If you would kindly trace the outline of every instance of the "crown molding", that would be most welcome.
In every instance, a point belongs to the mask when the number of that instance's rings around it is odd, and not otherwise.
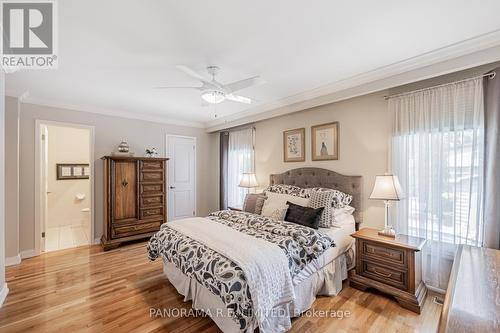
[[[363,95],[418,81],[493,62],[500,60],[500,29],[492,32],[438,49],[427,53],[345,79],[273,102],[269,103],[205,123],[208,132],[213,132],[251,122],[259,121],[303,110],[309,108]]]
[[[133,112],[110,109],[105,109],[92,106],[78,105],[62,103],[47,100],[29,96],[28,91],[18,96],[6,92],[7,97],[8,96],[19,98],[21,103],[28,104],[33,104],[62,109],[91,113],[121,118],[132,119],[177,126],[197,128],[205,128],[205,124],[201,122],[178,120],[180,119],[174,119],[161,116],[142,114],[138,112]],[[23,101],[20,100],[24,96]]]

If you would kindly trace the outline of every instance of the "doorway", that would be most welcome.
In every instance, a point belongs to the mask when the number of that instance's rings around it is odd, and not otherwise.
[[[53,251],[93,244],[93,167],[93,148],[94,132],[92,127],[73,124],[44,121],[37,121],[36,127],[37,135],[37,180],[36,199],[37,207],[35,216],[39,219],[35,223],[38,242],[36,246],[37,253]]]
[[[168,168],[168,221],[182,218],[191,217],[196,215],[196,138],[183,136],[171,135],[167,135],[167,157],[169,157]]]

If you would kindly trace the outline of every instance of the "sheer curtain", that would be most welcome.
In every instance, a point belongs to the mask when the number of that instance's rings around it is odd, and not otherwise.
[[[483,245],[483,166],[484,144],[484,115],[482,79],[478,78],[394,97],[389,100],[389,109],[393,117],[392,154],[392,170],[399,178],[406,195],[406,199],[398,203],[394,212],[397,232],[427,238],[427,244],[423,252],[423,277],[426,284],[437,289],[445,290],[447,285],[455,250],[458,244],[468,244],[478,246]]]
[[[485,78],[483,82],[485,86],[485,180],[484,178],[486,196],[484,202],[485,218],[484,216],[485,232],[484,246],[500,250],[500,151],[500,67],[493,70],[496,75],[492,78]]]
[[[245,129],[229,132],[228,159],[227,198],[228,206],[235,207],[241,207],[243,203],[246,194],[248,190],[238,186],[243,173],[254,172],[254,141],[255,131],[253,127]]]

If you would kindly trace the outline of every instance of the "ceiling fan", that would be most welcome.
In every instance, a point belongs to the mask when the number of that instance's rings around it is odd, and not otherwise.
[[[244,96],[233,94],[236,92],[243,89],[263,83],[265,82],[258,76],[253,77],[241,80],[231,83],[225,85],[217,81],[215,78],[220,69],[218,66],[208,66],[207,71],[211,76],[211,80],[204,77],[188,67],[183,65],[178,65],[177,68],[186,74],[202,82],[202,86],[180,87],[171,86],[163,87],[157,87],[157,89],[195,89],[201,91],[201,98],[207,102],[213,104],[217,104],[227,100],[248,104],[252,104],[252,99]]]

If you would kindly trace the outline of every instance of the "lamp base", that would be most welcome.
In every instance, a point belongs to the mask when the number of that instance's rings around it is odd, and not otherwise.
[[[387,237],[395,238],[396,236],[395,230],[390,226],[388,226],[383,229],[379,231],[378,232],[379,235]]]

